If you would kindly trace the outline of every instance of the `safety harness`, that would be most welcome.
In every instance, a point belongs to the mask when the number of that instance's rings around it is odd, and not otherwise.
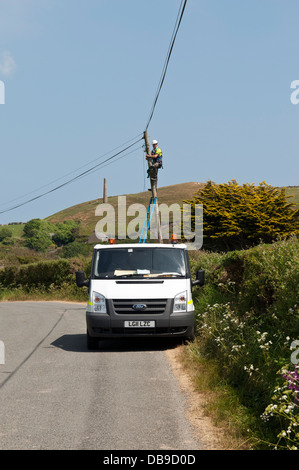
[[[158,154],[159,155],[155,160],[155,162],[159,163],[159,168],[162,168],[163,170],[162,155],[162,150],[160,148],[156,148],[156,150],[152,150],[151,154],[154,155]]]

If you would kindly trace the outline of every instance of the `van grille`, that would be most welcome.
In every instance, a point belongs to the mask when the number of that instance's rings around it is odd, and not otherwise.
[[[137,315],[144,314],[161,314],[165,312],[166,307],[167,303],[167,299],[117,299],[118,300],[113,300],[113,304],[114,310],[116,314],[139,314]],[[137,306],[145,305],[146,308],[139,307],[141,308],[136,307]],[[132,307],[135,306],[135,308]]]

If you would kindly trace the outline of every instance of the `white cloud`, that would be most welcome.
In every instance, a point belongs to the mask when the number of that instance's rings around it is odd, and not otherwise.
[[[11,54],[7,51],[3,53],[1,58],[0,61],[0,74],[6,76],[11,76],[14,72],[16,69],[16,63]]]

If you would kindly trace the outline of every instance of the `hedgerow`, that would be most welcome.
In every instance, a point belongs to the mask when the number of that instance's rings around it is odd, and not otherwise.
[[[199,254],[191,260],[192,270],[206,269],[206,285],[200,290],[194,292],[194,299],[196,307],[197,340],[195,344],[196,355],[217,364],[219,379],[227,382],[238,394],[240,401],[256,418],[256,425],[263,439],[274,446],[288,448],[299,447],[299,425],[298,404],[295,400],[295,391],[284,393],[294,405],[284,409],[284,420],[281,419],[282,408],[271,407],[278,390],[286,380],[284,371],[288,370],[290,374],[294,374],[295,366],[291,359],[292,345],[299,344],[299,300],[298,296],[299,274],[299,243],[297,237],[268,245],[262,244],[251,249],[224,254],[204,253]],[[260,418],[271,409],[272,414],[266,423]]]

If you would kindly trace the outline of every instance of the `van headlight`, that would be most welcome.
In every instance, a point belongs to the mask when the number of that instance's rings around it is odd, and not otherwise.
[[[101,294],[94,291],[93,290],[92,297],[92,303],[93,311],[97,313],[107,313],[106,305],[106,301],[105,297]]]
[[[176,312],[183,312],[187,311],[187,292],[185,291],[178,294],[174,297],[174,304],[173,311]]]

